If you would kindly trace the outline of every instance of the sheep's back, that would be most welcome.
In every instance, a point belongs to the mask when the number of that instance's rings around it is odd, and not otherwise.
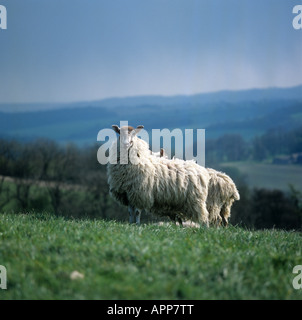
[[[209,188],[212,198],[217,198],[215,199],[221,198],[223,202],[223,199],[230,199],[239,200],[240,196],[235,184],[233,180],[226,174],[225,173],[208,168],[209,169],[207,169],[211,177],[210,181],[209,182]]]
[[[210,177],[206,169],[192,162],[187,164],[186,161],[176,161],[150,156],[150,157],[141,162],[137,166],[133,165],[133,171],[137,172],[133,175],[140,178],[139,184],[140,188],[139,192],[134,190],[129,196],[136,202],[136,206],[142,205],[145,208],[152,211],[183,210],[190,200],[194,201],[199,198],[206,197],[207,191],[207,187]]]

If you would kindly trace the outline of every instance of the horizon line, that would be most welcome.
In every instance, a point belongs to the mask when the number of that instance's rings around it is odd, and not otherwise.
[[[209,91],[199,92],[188,94],[183,93],[171,94],[150,94],[146,93],[146,94],[131,95],[131,94],[127,95],[115,96],[111,96],[95,99],[90,99],[92,100],[87,99],[59,101],[22,101],[24,102],[18,101],[7,101],[1,102],[0,100],[0,105],[6,105],[4,104],[15,105],[30,105],[28,104],[36,105],[41,104],[48,105],[65,105],[79,103],[77,104],[85,103],[89,103],[120,99],[142,98],[147,97],[151,98],[153,97],[162,98],[185,97],[189,97],[201,95],[216,94],[220,93],[233,92],[233,93],[238,92],[250,91],[257,90],[257,91],[266,90],[279,89],[277,90],[288,89],[292,89],[302,87],[302,82],[301,84],[290,86],[279,86],[257,87],[253,87],[241,89],[225,89]]]

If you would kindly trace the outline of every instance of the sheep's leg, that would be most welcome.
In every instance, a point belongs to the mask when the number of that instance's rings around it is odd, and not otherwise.
[[[206,227],[209,227],[209,213],[208,211],[205,203],[202,203],[201,206],[201,219],[202,223],[204,223]]]
[[[210,220],[212,221],[214,226],[218,228],[221,224],[222,223],[221,210],[221,206],[217,205],[214,205],[211,211],[209,211]]]
[[[226,226],[224,227],[228,226],[228,220],[223,216],[222,220],[224,220],[222,222],[223,226]]]
[[[209,213],[209,212],[207,209],[206,203],[200,200],[196,201],[192,206],[191,203],[187,203],[190,204],[187,206],[189,211],[187,213],[187,217],[192,221],[197,223],[201,226],[209,227],[210,218]]]
[[[220,214],[222,222],[222,225],[225,227],[229,226],[228,225],[228,219],[230,215],[230,209],[228,208],[222,208],[225,210],[222,210]]]
[[[176,220],[179,224],[182,228],[183,227],[183,223],[181,218],[178,216],[177,215]]]
[[[141,225],[140,224],[141,210],[137,209],[135,211],[136,223],[137,225]]]
[[[128,206],[129,218],[129,222],[130,224],[134,223],[134,208],[130,206]]]
[[[224,204],[220,213],[221,218],[222,222],[222,225],[226,227],[227,225],[228,227],[228,220],[231,214],[231,207],[232,203],[230,204]]]

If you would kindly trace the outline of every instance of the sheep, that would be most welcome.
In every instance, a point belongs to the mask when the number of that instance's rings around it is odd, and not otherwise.
[[[217,226],[221,225],[226,226],[228,225],[228,220],[231,214],[231,207],[234,201],[240,199],[240,196],[235,184],[229,176],[224,173],[215,170],[210,168],[206,168],[211,177],[208,188],[208,196],[206,202],[209,213],[209,222]]]
[[[137,225],[141,225],[140,224],[141,213],[146,212],[143,208],[142,210],[138,208],[132,208],[130,205],[128,208],[129,218],[129,222],[130,224],[135,222]],[[164,149],[162,147],[159,152],[154,152],[150,151],[151,154],[156,157],[163,157],[167,159],[168,159],[168,157]],[[176,220],[182,225],[182,221],[179,217],[175,216]],[[134,219],[135,217],[135,221]]]
[[[152,152],[151,150],[151,154],[154,156],[158,157],[162,157],[166,159],[168,159],[168,156],[163,148],[161,148],[159,152]]]
[[[228,226],[228,220],[231,214],[231,207],[234,201],[240,199],[240,196],[235,184],[229,176],[222,172],[217,171],[211,168],[207,168],[211,178],[208,187],[208,194],[206,202],[209,215],[209,222],[214,225],[219,226],[219,225]],[[165,150],[161,148],[160,157],[166,155]],[[180,220],[180,224],[182,225],[182,221]],[[194,161],[193,159],[188,161]]]
[[[130,224],[135,223],[138,225],[140,225],[140,219],[143,212],[147,212],[146,211],[145,209],[134,208],[130,206],[128,206],[129,222]],[[159,152],[154,152],[150,151],[150,155],[151,154],[156,157],[162,157],[168,159],[168,157],[164,149],[162,147]],[[175,222],[178,221],[182,226],[182,220],[177,216],[176,216],[172,218]]]
[[[169,216],[172,220],[187,219],[200,224],[209,225],[209,215],[206,204],[210,175],[206,169],[193,161],[186,161],[178,159],[169,160],[164,157],[157,157],[152,154],[149,149],[149,145],[144,141],[135,135],[144,127],[139,125],[135,130],[132,126],[127,126],[120,128],[114,124],[112,127],[121,137],[113,143],[109,151],[109,161],[107,165],[108,182],[111,195],[120,203],[129,207],[132,214],[134,208],[144,209],[160,216]]]

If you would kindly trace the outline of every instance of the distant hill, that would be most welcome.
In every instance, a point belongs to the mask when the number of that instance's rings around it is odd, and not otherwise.
[[[60,109],[71,108],[80,108],[89,106],[94,107],[104,107],[108,108],[115,107],[135,107],[143,105],[162,106],[168,107],[169,106],[173,107],[185,105],[203,105],[203,106],[220,103],[242,103],[247,101],[254,102],[273,100],[302,100],[302,85],[293,87],[285,88],[252,89],[236,91],[229,90],[214,92],[189,95],[162,96],[158,95],[150,95],[129,97],[117,98],[110,98],[94,101],[87,101],[68,103],[0,103],[0,112],[22,112]]]
[[[147,130],[168,128],[206,128],[206,138],[215,138],[226,133],[240,133],[246,140],[271,128],[280,127],[287,129],[291,129],[302,125],[302,86],[290,88],[281,88],[259,89],[236,91],[226,91],[188,96],[174,96],[170,97],[156,96],[146,96],[106,99],[98,101],[57,104],[0,104],[0,136],[11,137],[26,140],[42,137],[47,137],[60,142],[72,141],[79,144],[96,142],[96,137],[99,130],[103,128],[109,128],[113,124],[119,124],[119,120],[128,120],[131,125],[143,124]]]

